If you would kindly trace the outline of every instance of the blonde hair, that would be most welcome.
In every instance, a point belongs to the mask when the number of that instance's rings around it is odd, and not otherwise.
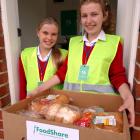
[[[56,43],[52,48],[52,60],[54,64],[54,66],[58,69],[62,64],[64,60],[63,61],[62,55],[59,49],[58,50]],[[48,24],[54,24],[58,29],[59,27],[58,23],[56,19],[52,17],[48,17],[44,19],[39,23],[39,25],[37,27],[37,32],[41,30],[39,29],[41,29],[43,25]]]
[[[54,24],[58,29],[58,23],[56,19],[52,17],[48,17],[44,19],[38,24],[37,29],[38,32],[42,27],[43,25],[48,24]]]

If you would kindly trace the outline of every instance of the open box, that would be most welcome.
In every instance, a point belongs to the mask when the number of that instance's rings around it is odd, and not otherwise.
[[[27,99],[21,101],[3,110],[3,119],[4,135],[4,139],[7,140],[42,140],[38,138],[33,138],[33,134],[31,138],[27,137],[27,129],[28,131],[28,136],[30,132],[30,131],[28,127],[31,127],[27,124],[30,123],[36,126],[36,123],[41,126],[45,124],[48,125],[49,129],[51,126],[53,130],[55,129],[65,131],[65,133],[70,133],[71,129],[73,131],[74,129],[74,133],[68,135],[72,135],[69,137],[52,137],[52,135],[49,139],[47,134],[47,136],[42,136],[43,140],[94,140],[105,140],[103,139],[112,140],[130,140],[130,136],[128,122],[127,117],[125,112],[123,112],[123,132],[121,133],[110,132],[105,130],[98,130],[90,128],[79,127],[74,125],[70,125],[66,124],[58,123],[52,121],[48,121],[44,119],[38,119],[20,115],[15,113],[16,111],[21,110],[27,107],[29,102],[31,102],[34,98],[47,94],[64,94],[72,98],[73,100],[73,105],[76,105],[80,107],[87,107],[95,105],[103,106],[105,110],[110,112],[113,111],[117,111],[119,107],[122,103],[122,100],[120,96],[109,95],[105,94],[100,94],[84,93],[68,91],[60,90],[55,90],[51,89],[44,92],[40,93],[34,97]]]

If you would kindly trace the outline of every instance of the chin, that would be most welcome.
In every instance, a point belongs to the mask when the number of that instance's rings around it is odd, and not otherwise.
[[[44,45],[44,48],[49,49],[50,49],[54,46],[52,45]]]

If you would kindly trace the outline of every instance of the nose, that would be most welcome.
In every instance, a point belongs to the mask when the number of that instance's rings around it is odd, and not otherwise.
[[[87,16],[86,22],[89,23],[91,23],[91,17],[89,16]]]
[[[51,35],[47,35],[47,39],[51,40],[52,38],[52,36]]]

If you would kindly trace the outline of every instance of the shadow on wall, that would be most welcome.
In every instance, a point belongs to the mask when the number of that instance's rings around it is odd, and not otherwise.
[[[70,38],[70,37],[66,35],[64,36],[63,37],[63,43],[58,43],[58,47],[60,47],[60,48],[68,50]]]

